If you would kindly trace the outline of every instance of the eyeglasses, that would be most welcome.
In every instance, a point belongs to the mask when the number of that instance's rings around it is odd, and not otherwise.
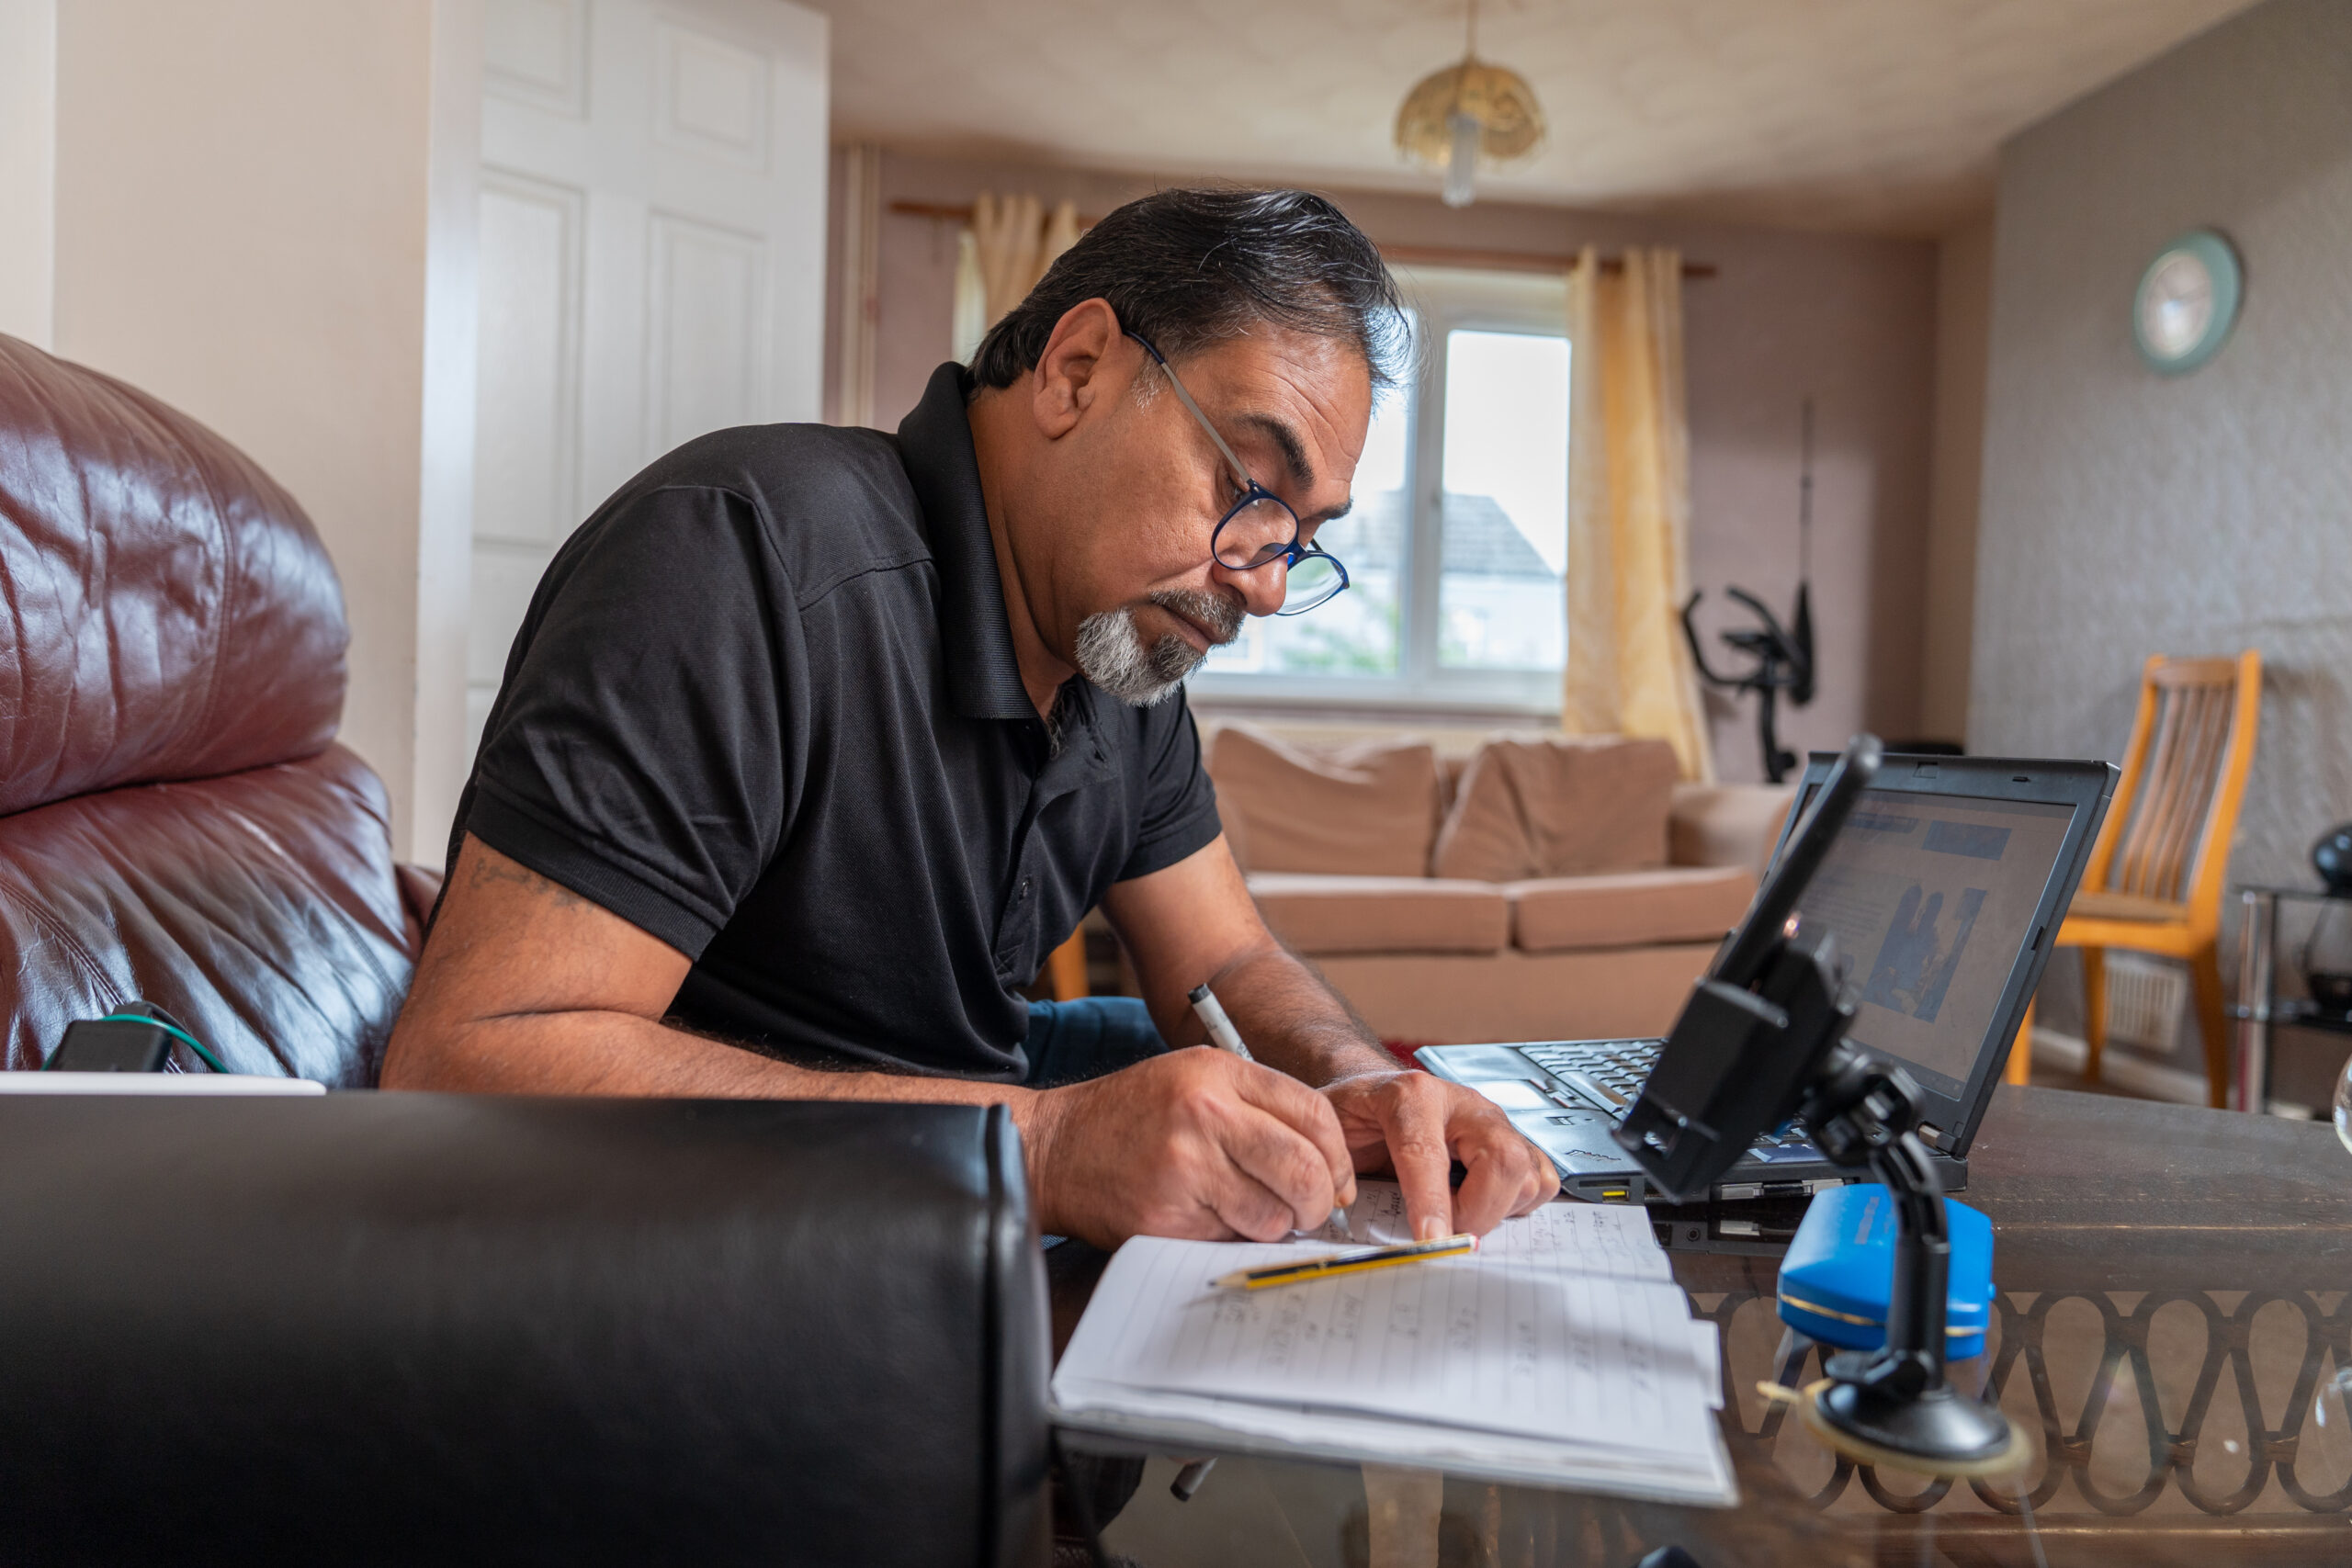
[[[1137,342],[1165,374],[1181,402],[1201,426],[1228,466],[1243,493],[1220,520],[1212,534],[1212,558],[1229,570],[1252,570],[1282,561],[1286,567],[1286,590],[1280,615],[1297,615],[1322,604],[1350,586],[1346,571],[1339,560],[1311,543],[1301,544],[1299,520],[1290,506],[1253,479],[1181,382],[1164,356],[1148,340],[1131,331],[1125,333]]]

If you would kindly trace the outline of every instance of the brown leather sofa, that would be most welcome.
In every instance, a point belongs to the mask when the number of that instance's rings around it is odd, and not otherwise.
[[[162,1005],[210,1046],[232,1072],[310,1077],[335,1087],[371,1087],[411,973],[435,875],[394,865],[385,787],[361,759],[334,742],[345,687],[346,633],[339,580],[314,530],[292,498],[220,436],[133,388],[0,336],[0,963],[13,977],[0,1066],[37,1068],[72,1020],[96,1017],[134,998]],[[177,1046],[183,1070],[207,1070]]]

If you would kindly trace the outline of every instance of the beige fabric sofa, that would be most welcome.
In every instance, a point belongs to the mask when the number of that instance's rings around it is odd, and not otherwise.
[[[1254,726],[1225,725],[1210,739],[1210,763],[1227,834],[1267,923],[1290,947],[1313,961],[1385,1040],[1407,1044],[1647,1034],[1664,1031],[1725,932],[1745,911],[1792,795],[1786,787],[1679,784],[1664,743],[1497,734],[1465,758],[1442,759],[1429,744],[1408,738],[1334,749],[1301,743]]]

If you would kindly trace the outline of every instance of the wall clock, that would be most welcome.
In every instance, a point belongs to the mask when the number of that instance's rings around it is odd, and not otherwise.
[[[2132,312],[2134,342],[2143,360],[2160,374],[2177,375],[2195,369],[2212,357],[2229,335],[2241,302],[2244,280],[2236,253],[2223,235],[2212,230],[2195,230],[2177,237],[2162,247],[2142,274]]]

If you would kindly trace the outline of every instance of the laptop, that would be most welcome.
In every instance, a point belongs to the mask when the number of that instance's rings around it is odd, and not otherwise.
[[[1889,754],[1795,900],[1802,919],[1827,923],[1848,962],[1856,1018],[1847,1038],[1905,1066],[1925,1092],[1921,1133],[1949,1191],[1965,1188],[1966,1155],[2083,871],[2119,775],[2107,762]],[[1595,1201],[1665,1203],[1610,1134],[1645,1083],[1663,1041],[1636,1039],[1430,1046],[1415,1053],[1422,1067],[1482,1093],[1555,1162],[1566,1193]],[[1858,1179],[1824,1159],[1797,1123],[1761,1136],[1712,1190],[1716,1202],[1797,1197]],[[1773,855],[1777,868],[1838,756],[1814,753]],[[1736,930],[1714,962],[1739,942]]]

